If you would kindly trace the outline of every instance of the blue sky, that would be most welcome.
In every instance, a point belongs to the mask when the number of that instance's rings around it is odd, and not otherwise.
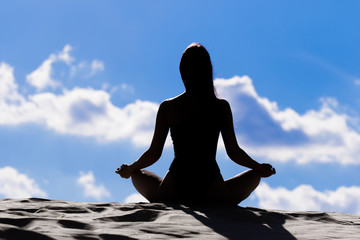
[[[277,168],[277,175],[264,180],[255,193],[240,205],[279,209],[337,211],[360,214],[360,147],[360,32],[359,1],[353,1],[239,1],[102,1],[7,1],[0,4],[0,197],[28,197],[33,196],[76,201],[128,201],[140,199],[129,180],[123,180],[113,171],[123,163],[130,163],[137,159],[150,143],[157,107],[165,99],[175,96],[185,91],[177,67],[183,50],[192,42],[200,42],[207,48],[213,61],[215,84],[219,96],[228,99],[232,107],[239,144],[258,162],[269,162]],[[244,170],[228,160],[220,141],[217,159],[224,177],[228,178]],[[160,160],[149,168],[160,175],[165,174],[172,160],[172,148],[170,138]]]

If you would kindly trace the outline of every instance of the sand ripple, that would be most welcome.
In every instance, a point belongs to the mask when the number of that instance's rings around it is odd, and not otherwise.
[[[170,239],[177,238],[212,239],[330,239],[334,238],[343,239],[360,239],[360,216],[340,213],[310,212],[296,212],[272,210],[265,210],[253,208],[199,207],[192,207],[154,203],[138,203],[134,204],[73,202],[31,198],[29,199],[6,199],[0,200],[0,239],[93,239]]]

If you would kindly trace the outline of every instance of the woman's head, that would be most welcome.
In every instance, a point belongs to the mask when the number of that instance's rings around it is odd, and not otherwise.
[[[187,47],[183,53],[181,58],[179,67],[181,76],[185,86],[186,91],[195,93],[201,95],[208,95],[215,96],[213,82],[213,71],[210,56],[206,49],[202,45],[198,43],[192,43]]]

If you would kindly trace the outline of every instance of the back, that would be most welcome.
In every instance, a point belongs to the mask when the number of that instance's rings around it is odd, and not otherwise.
[[[174,179],[175,185],[185,199],[193,202],[200,201],[202,192],[207,190],[207,188],[213,179],[221,173],[215,160],[218,140],[221,127],[221,100],[214,98],[207,101],[199,102],[181,95],[177,98],[170,100],[171,109],[173,118],[170,122],[170,131],[173,142],[175,156],[170,168],[170,172]],[[190,195],[194,199],[188,199]]]
[[[170,132],[174,147],[175,157],[184,157],[205,156],[208,158],[215,158],[218,139],[220,131],[220,114],[218,100],[213,100],[213,103],[201,104],[189,104],[185,110],[181,108],[175,110],[182,116],[178,120],[170,126]]]

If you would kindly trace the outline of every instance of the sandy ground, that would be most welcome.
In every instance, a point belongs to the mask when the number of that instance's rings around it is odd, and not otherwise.
[[[172,239],[177,238],[210,239],[356,239],[360,239],[360,216],[341,213],[281,211],[279,210],[267,210],[252,208],[200,207],[189,207],[181,205],[172,205],[157,203],[133,203],[135,204],[74,202],[31,198],[32,199],[0,199],[0,239],[107,239]]]

